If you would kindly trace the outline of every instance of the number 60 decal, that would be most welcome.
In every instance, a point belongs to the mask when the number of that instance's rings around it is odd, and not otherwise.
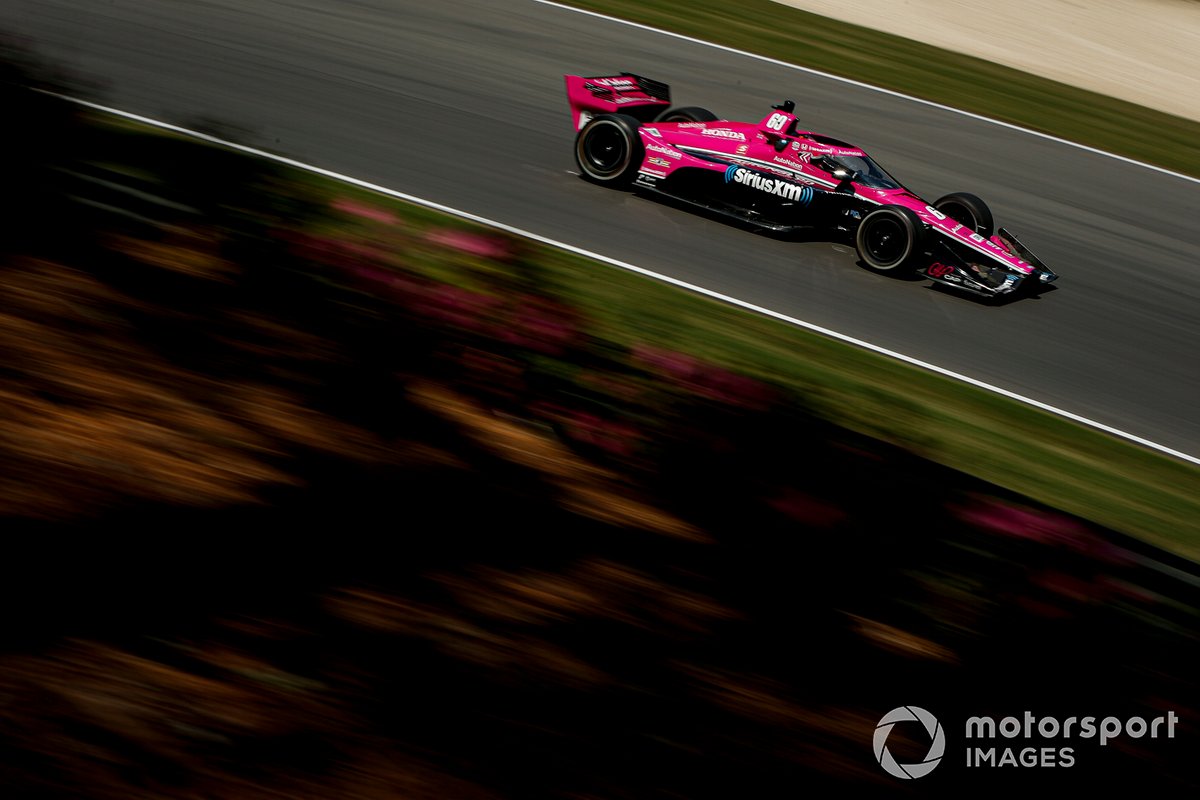
[[[953,267],[938,262],[931,265],[927,270],[927,274],[931,277],[940,278],[954,271]]]
[[[776,131],[783,131],[788,122],[788,118],[785,114],[779,113],[774,113],[766,122],[766,127]]]

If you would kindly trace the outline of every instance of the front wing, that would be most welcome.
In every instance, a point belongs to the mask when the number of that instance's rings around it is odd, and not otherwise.
[[[995,297],[1021,292],[1030,292],[1057,279],[1057,274],[1050,270],[1009,231],[1001,227],[996,238],[1013,255],[1033,268],[1028,274],[1003,266],[995,261],[950,245],[943,237],[938,236],[930,252],[931,262],[919,272],[933,281],[989,297]]]

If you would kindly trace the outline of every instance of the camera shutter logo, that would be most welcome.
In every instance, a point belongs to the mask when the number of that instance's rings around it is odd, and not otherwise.
[[[874,751],[878,762],[885,771],[898,778],[907,779],[919,778],[928,774],[938,765],[945,751],[945,737],[944,730],[936,718],[927,710],[914,706],[903,706],[886,713],[876,727],[873,739]],[[901,764],[896,761],[886,746],[888,737],[896,723],[915,721],[923,724],[931,739],[931,745],[923,761],[912,764]]]

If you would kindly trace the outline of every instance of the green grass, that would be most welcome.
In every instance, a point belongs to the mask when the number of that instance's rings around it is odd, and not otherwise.
[[[1000,120],[1200,178],[1200,123],[1073,87],[979,59],[805,12],[767,0],[687,0],[563,0],[566,4],[611,15],[875,85]]]
[[[622,345],[647,344],[690,353],[725,367],[793,389],[821,416],[855,430],[905,447],[924,456],[1046,504],[1125,533],[1192,560],[1200,561],[1200,468],[969,385],[809,331],[554,248],[529,242],[525,260],[537,263],[538,279],[582,312],[594,334]],[[351,195],[394,210],[415,233],[436,225],[477,230],[481,227],[431,210],[313,178],[330,197]],[[452,260],[426,265],[432,277],[469,285],[474,266],[457,271]]]
[[[801,392],[821,414],[851,428],[906,446],[929,458],[1200,561],[1200,468],[1169,458],[999,396],[874,353],[578,257],[547,251],[544,262],[565,295],[587,311],[600,327],[599,333],[618,342],[647,342],[691,352],[750,375],[780,382]]]

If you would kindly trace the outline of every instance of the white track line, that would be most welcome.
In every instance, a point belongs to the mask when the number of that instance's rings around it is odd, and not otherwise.
[[[87,101],[62,95],[55,95],[80,105],[215,144],[372,191],[500,230],[647,277],[886,356],[1003,396],[1200,466],[1200,458],[1164,446],[1118,429],[920,360],[826,328],[632,264],[618,260],[468,212],[282,156],[161,121]]]
[[[1141,167],[1190,182],[1200,183],[1200,178],[1195,177],[1068,140],[981,115],[829,73],[695,38],[639,23],[547,0],[531,0],[536,3],[584,15],[730,53],[778,66],[817,76],[950,112],[1065,145]]]

